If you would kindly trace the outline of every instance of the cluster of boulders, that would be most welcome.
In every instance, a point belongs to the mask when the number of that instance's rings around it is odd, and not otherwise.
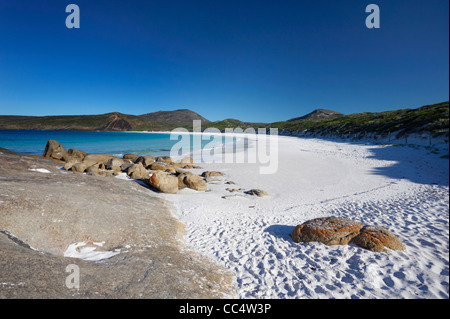
[[[345,245],[351,243],[374,252],[386,252],[390,250],[405,250],[405,246],[401,242],[395,235],[388,230],[380,226],[368,225],[359,222],[344,218],[337,217],[316,218],[297,226],[290,235],[294,242],[298,243],[303,242],[320,242],[327,245]]]
[[[142,180],[150,186],[164,193],[177,193],[179,189],[187,187],[199,191],[204,191],[207,189],[205,179],[212,176],[222,176],[221,172],[203,172],[202,177],[184,169],[197,169],[202,168],[193,164],[193,159],[189,157],[184,158],[180,161],[174,162],[170,156],[164,156],[154,157],[150,155],[139,156],[135,154],[126,154],[121,158],[108,154],[88,154],[82,151],[74,149],[67,150],[58,142],[54,140],[49,140],[46,145],[43,157],[58,160],[65,162],[64,167],[66,170],[70,170],[76,173],[85,173],[91,175],[97,175],[104,176],[117,175],[122,172],[127,174],[131,179]]]
[[[75,173],[85,173],[89,175],[112,176],[122,173],[126,173],[129,178],[142,181],[148,185],[164,193],[169,193],[173,194],[184,188],[189,188],[198,191],[207,191],[207,182],[217,177],[222,177],[223,173],[216,171],[204,171],[200,176],[186,170],[189,169],[201,169],[201,167],[194,164],[193,159],[189,157],[184,158],[176,162],[169,156],[163,156],[155,157],[151,155],[145,155],[141,156],[134,154],[126,154],[121,158],[108,154],[88,154],[82,151],[74,149],[67,150],[58,142],[54,140],[49,140],[46,145],[43,157],[52,159],[64,162],[64,168]],[[269,195],[265,192],[258,189],[253,189],[243,193],[250,195],[254,195],[260,197]],[[230,192],[243,192],[244,190],[240,188],[238,189],[226,189]]]

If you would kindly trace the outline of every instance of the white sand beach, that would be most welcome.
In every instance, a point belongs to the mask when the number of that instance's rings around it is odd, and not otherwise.
[[[237,296],[241,298],[382,298],[386,299],[407,298],[449,298],[449,179],[448,160],[424,147],[363,144],[279,136],[279,164],[276,174],[260,175],[259,164],[201,163],[202,169],[191,171],[201,173],[206,170],[218,170],[226,175],[208,183],[209,192],[198,192],[185,188],[175,195],[159,194],[174,204],[173,214],[186,225],[186,239],[188,246],[233,272],[236,278]],[[385,227],[401,239],[406,247],[406,251],[392,251],[388,253],[374,253],[351,244],[344,246],[328,246],[318,243],[294,243],[289,235],[296,226],[310,219],[329,216],[343,217],[369,224]],[[226,188],[263,189],[270,196],[260,197],[226,191]],[[226,184],[229,180],[236,184]]]

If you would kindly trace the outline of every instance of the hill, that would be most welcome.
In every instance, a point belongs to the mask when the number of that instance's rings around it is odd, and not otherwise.
[[[169,111],[160,111],[141,115],[140,117],[160,123],[168,123],[175,124],[173,123],[186,124],[192,124],[192,120],[200,120],[204,123],[209,123],[210,121],[206,119],[197,113],[187,109],[179,109],[181,110]]]
[[[277,128],[286,132],[301,131],[306,131],[312,135],[334,135],[338,136],[353,135],[361,135],[373,133],[381,135],[386,135],[394,133],[398,138],[410,134],[427,132],[435,135],[448,134],[449,130],[449,102],[444,102],[436,104],[423,106],[415,109],[404,109],[375,113],[357,113],[348,115],[344,115],[328,119],[304,119],[272,123],[268,127]]]
[[[294,132],[307,132],[311,135],[323,136],[328,135],[342,136],[349,135],[363,135],[370,133],[385,135],[392,133],[399,137],[413,133],[429,132],[433,134],[449,134],[449,101],[441,103],[423,106],[415,109],[404,109],[375,113],[357,113],[346,115],[334,111],[318,109],[304,116],[274,123],[259,123],[245,122],[235,119],[228,119],[220,121],[211,122],[195,112],[185,109],[173,111],[161,111],[139,115],[130,115],[117,112],[97,115],[45,116],[0,116],[0,129],[47,130],[83,130],[116,131],[168,131],[181,127],[192,130],[192,120],[202,120],[202,130],[209,128],[216,128],[223,131],[227,128],[277,128],[284,134],[290,134]]]
[[[124,114],[116,112],[97,115],[78,115],[56,116],[0,116],[0,129],[44,130],[76,130],[109,131],[160,131],[171,130],[178,127],[183,127],[187,128],[192,127],[192,119],[198,119],[208,124],[210,122],[196,113],[188,110],[178,110],[176,111],[169,111],[150,113],[139,116]]]
[[[321,119],[325,119],[336,118],[341,116],[344,114],[335,111],[322,109],[317,109],[312,112],[304,116],[295,118],[288,120],[288,122],[296,121],[300,120],[311,119],[316,120]]]
[[[202,124],[202,129],[211,128],[216,128],[222,131],[223,131],[227,128],[236,128],[238,127],[243,129],[250,128],[258,129],[259,128],[264,128],[269,124],[267,123],[263,123],[245,122],[235,119],[224,119],[226,120],[212,122],[208,123],[205,125]]]
[[[215,127],[222,131],[226,128],[234,128],[239,127],[243,129],[250,128],[277,128],[281,134],[289,135],[298,132],[307,132],[308,135],[321,136],[331,135],[344,137],[349,135],[356,136],[363,136],[367,134],[373,134],[383,136],[388,136],[393,133],[393,137],[401,138],[410,134],[417,133],[430,133],[433,135],[449,135],[449,102],[445,102],[436,104],[423,106],[415,109],[402,109],[391,111],[372,113],[368,112],[345,115],[334,111],[319,109],[312,112],[304,116],[295,118],[285,121],[270,123],[256,123],[244,122],[234,119],[212,122],[204,127]]]

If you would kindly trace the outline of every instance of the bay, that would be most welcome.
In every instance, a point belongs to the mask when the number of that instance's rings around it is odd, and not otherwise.
[[[31,130],[0,130],[0,147],[8,149],[23,154],[42,155],[48,140],[55,140],[64,146],[67,150],[71,148],[81,150],[87,153],[102,153],[111,154],[120,157],[127,153],[133,153],[139,155],[151,154],[156,156],[169,155],[171,148],[178,140],[170,140],[171,133],[131,132],[115,132],[93,131],[53,131],[47,130],[43,131]],[[202,141],[203,145],[209,141]]]

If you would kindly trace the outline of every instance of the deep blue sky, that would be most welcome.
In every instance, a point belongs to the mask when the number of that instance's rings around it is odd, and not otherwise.
[[[191,109],[211,120],[234,118],[246,121],[274,122],[303,115],[317,108],[332,109],[343,113],[374,112],[441,102],[449,100],[449,0],[269,0],[228,0],[224,1],[168,0],[105,0],[0,0],[0,114],[22,115],[98,114],[116,111],[136,115],[160,110]],[[79,4],[81,12],[81,29],[67,29],[65,7],[71,3]],[[381,29],[367,29],[365,7],[371,3],[379,4],[381,12]]]

